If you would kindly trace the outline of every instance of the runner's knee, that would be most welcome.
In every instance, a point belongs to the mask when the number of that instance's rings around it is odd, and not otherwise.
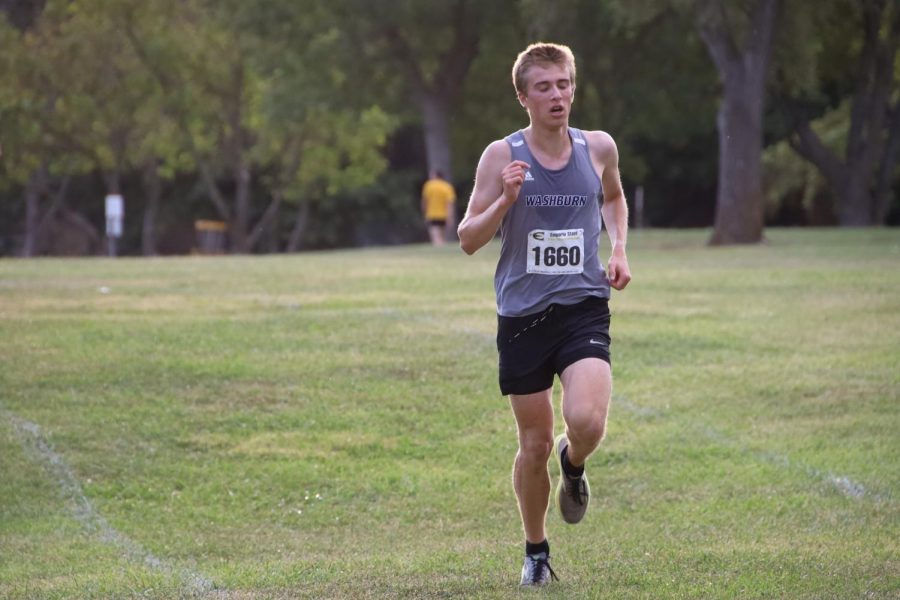
[[[605,434],[606,418],[606,411],[598,408],[589,410],[577,411],[570,415],[566,421],[566,425],[569,437],[577,443],[595,444],[602,440]]]
[[[548,433],[539,433],[521,435],[519,441],[519,453],[523,461],[527,464],[531,464],[546,465],[552,451],[553,442],[552,431]]]

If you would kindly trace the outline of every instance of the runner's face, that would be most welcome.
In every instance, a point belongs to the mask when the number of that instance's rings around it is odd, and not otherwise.
[[[549,64],[545,65],[537,64],[530,67],[526,74],[527,85],[525,94],[519,94],[519,100],[528,111],[533,123],[540,122],[551,126],[567,124],[575,89],[572,83],[568,70],[564,65]]]

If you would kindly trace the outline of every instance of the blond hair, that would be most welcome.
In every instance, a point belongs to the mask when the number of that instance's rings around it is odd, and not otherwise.
[[[531,66],[538,64],[544,65],[553,64],[566,67],[569,72],[571,84],[575,85],[576,71],[574,55],[569,47],[561,44],[538,42],[530,45],[519,54],[513,66],[512,73],[513,83],[517,93],[524,94],[527,88],[526,75]]]

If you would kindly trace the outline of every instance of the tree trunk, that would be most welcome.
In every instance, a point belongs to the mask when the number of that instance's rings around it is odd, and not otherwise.
[[[445,98],[442,94],[430,91],[422,94],[420,103],[423,117],[424,137],[428,167],[429,171],[440,170],[443,174],[445,179],[452,180],[451,165],[451,147],[449,129],[448,106]]]
[[[69,175],[63,176],[56,191],[52,190],[49,176],[46,166],[41,166],[33,174],[26,186],[26,230],[22,253],[22,257],[32,257],[41,252],[41,244],[42,234],[64,206],[70,179]],[[51,201],[42,215],[40,211],[40,201],[42,196],[49,196]]]
[[[230,224],[233,251],[237,253],[246,253],[250,251],[249,226],[250,188],[251,175],[249,167],[241,160],[235,170],[236,181],[234,218]]]
[[[224,196],[219,188],[214,175],[210,166],[207,162],[198,157],[197,160],[198,168],[203,186],[206,190],[221,220],[227,223],[231,222],[231,212]]]
[[[40,186],[39,181],[40,175],[38,171],[35,171],[26,184],[24,192],[26,209],[24,238],[21,252],[21,256],[27,258],[35,256],[37,244],[40,203]]]
[[[479,52],[478,18],[477,3],[466,0],[458,0],[449,8],[449,18],[453,26],[453,43],[439,59],[434,75],[427,77],[417,59],[418,54],[408,42],[397,24],[389,25],[384,32],[397,60],[405,67],[422,114],[427,165],[429,169],[440,169],[448,180],[452,180],[452,154],[449,131],[449,115],[471,66]]]
[[[275,254],[279,252],[280,248],[280,228],[281,216],[280,207],[275,209],[274,214],[267,225],[268,235],[266,238],[265,251],[270,254]]]
[[[158,162],[155,158],[151,158],[144,165],[142,177],[145,199],[145,204],[142,222],[142,256],[157,256],[156,233],[156,225],[161,196],[162,182],[158,172]]]
[[[282,197],[281,193],[276,192],[263,214],[259,219],[251,232],[247,236],[246,242],[248,251],[252,251],[256,248],[263,236],[268,233],[270,237],[273,237],[272,227],[277,217],[280,208]]]
[[[714,245],[756,243],[762,240],[764,221],[764,201],[761,184],[762,120],[762,100],[759,94],[748,94],[745,90],[747,86],[734,83],[726,89],[718,114],[719,162],[716,211],[714,229],[710,242]]]
[[[743,49],[738,47],[734,38],[721,0],[703,0],[698,4],[697,21],[699,32],[717,69],[723,88],[723,95],[717,119],[719,139],[719,161],[715,224],[710,243],[716,245],[760,242],[763,237],[764,202],[761,185],[762,124],[767,74],[779,0],[757,0],[752,8]]]
[[[794,135],[791,139],[791,146],[822,173],[836,199],[837,214],[840,226],[870,226],[883,223],[889,207],[890,181],[897,158],[900,132],[900,103],[890,104],[894,81],[894,66],[900,40],[900,5],[882,0],[866,0],[861,3],[863,38],[856,70],[857,76],[851,107],[850,125],[843,159],[826,147],[804,119],[794,123]]]
[[[891,206],[892,192],[892,182],[894,170],[900,155],[900,100],[893,108],[888,140],[879,170],[875,195],[875,223],[880,224],[885,222]]]
[[[873,225],[874,212],[873,199],[868,186],[870,175],[859,168],[847,169],[848,177],[840,189],[838,208],[837,212],[840,225],[847,227],[868,227]]]
[[[296,213],[294,223],[286,248],[286,253],[292,253],[297,252],[300,247],[309,219],[310,206],[310,202],[302,199]]]
[[[106,190],[107,194],[121,194],[121,177],[118,169],[114,169],[104,173],[104,178],[106,185]]]

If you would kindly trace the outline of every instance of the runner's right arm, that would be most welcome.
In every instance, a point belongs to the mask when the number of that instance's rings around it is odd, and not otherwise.
[[[511,151],[505,140],[499,140],[490,144],[482,155],[477,168],[474,187],[466,213],[457,230],[461,247],[469,256],[491,241],[499,228],[503,218],[517,198],[525,177],[525,171],[531,166],[521,160],[511,161]]]

